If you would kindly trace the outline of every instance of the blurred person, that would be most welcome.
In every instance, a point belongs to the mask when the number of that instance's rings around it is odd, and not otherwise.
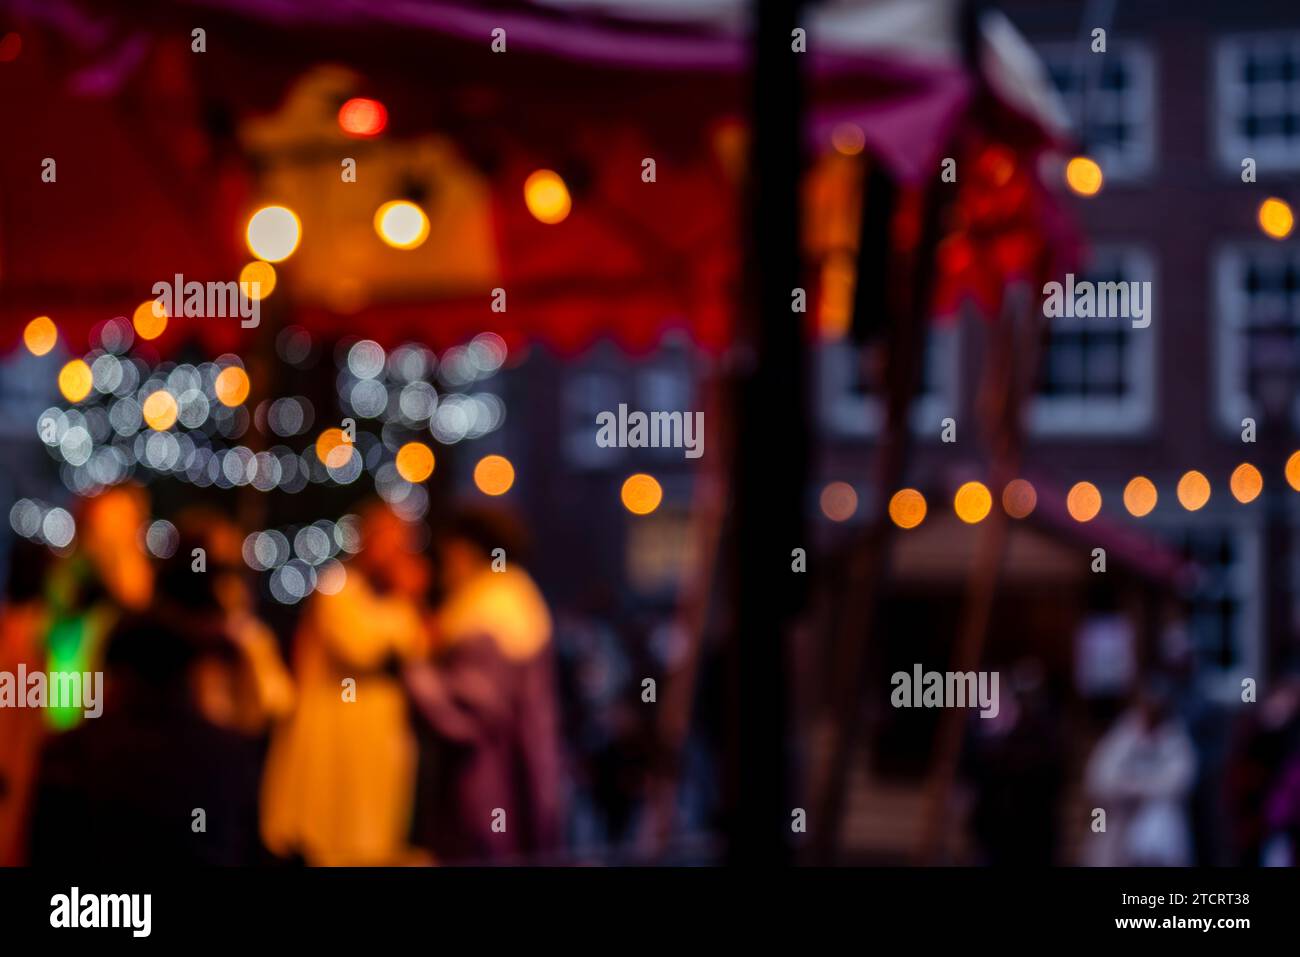
[[[1195,861],[1199,864],[1216,866],[1226,863],[1228,836],[1225,825],[1227,818],[1222,785],[1229,744],[1230,719],[1226,709],[1206,694],[1198,678],[1196,657],[1190,629],[1185,617],[1179,615],[1162,630],[1160,642],[1162,669],[1171,676],[1173,708],[1189,734],[1196,753],[1196,772],[1189,796],[1190,817]]]
[[[575,843],[579,846],[621,846],[632,834],[637,803],[646,791],[646,772],[653,758],[646,709],[637,709],[641,696],[634,675],[650,673],[648,668],[637,669],[625,637],[608,622],[613,615],[611,596],[606,588],[594,587],[582,612],[568,611],[557,616],[554,641],[558,685],[562,690],[564,740],[570,743],[571,777],[570,806]]]
[[[399,667],[427,651],[427,632],[417,604],[430,579],[412,527],[381,503],[369,506],[361,513],[361,552],[346,565],[332,571],[343,579],[309,599],[293,645],[293,672],[297,690],[295,709],[274,731],[262,786],[261,830],[267,848],[282,858],[300,857],[311,865],[383,865],[408,861],[417,754]]]
[[[274,633],[255,613],[253,598],[242,557],[242,536],[237,525],[218,512],[203,507],[184,510],[176,519],[179,538],[174,561],[168,562],[157,587],[168,600],[202,612],[207,623],[217,629],[224,654],[206,656],[197,663],[194,680],[198,707],[211,723],[253,737],[268,731],[271,723],[289,714],[293,703],[293,684]],[[194,549],[202,547],[207,578],[199,579],[193,569]]]
[[[1264,823],[1267,837],[1262,850],[1260,862],[1266,866],[1295,867],[1300,861],[1300,751],[1288,760],[1279,773],[1277,783],[1268,795],[1264,810]]]
[[[51,620],[46,644],[50,671],[101,671],[105,640],[122,615],[143,611],[151,601],[154,583],[154,567],[142,544],[142,535],[149,518],[149,503],[145,490],[136,485],[119,485],[81,501],[76,543],[71,552],[56,565],[49,588]],[[61,730],[76,726],[82,720],[79,708],[51,708],[46,713],[52,727]]]
[[[33,858],[40,864],[126,859],[156,863],[236,865],[256,862],[261,856],[257,827],[257,793],[260,746],[246,731],[253,721],[233,719],[230,709],[213,706],[212,675],[253,672],[245,644],[266,639],[265,635],[250,639],[248,624],[226,610],[221,592],[238,573],[220,539],[230,528],[219,516],[197,513],[180,518],[177,548],[160,566],[154,598],[146,610],[121,616],[107,639],[104,655],[106,707],[98,719],[88,720],[50,743],[43,758],[33,836]],[[212,561],[205,567],[195,567],[193,553],[202,547]],[[281,667],[278,690],[266,696],[272,702],[287,680]]]
[[[522,547],[515,528],[503,514],[486,511],[465,511],[456,517],[438,549],[446,597],[433,619],[434,649],[432,659],[407,667],[406,680],[415,705],[435,737],[434,791],[417,824],[418,839],[440,860],[454,862],[505,862],[543,855],[558,849],[560,837],[560,752],[550,613],[537,585],[520,565]]]
[[[1288,787],[1277,787],[1282,780],[1279,773],[1290,755],[1300,752],[1300,677],[1293,675],[1281,679],[1264,697],[1258,707],[1243,708],[1229,753],[1224,784],[1224,801],[1228,812],[1234,864],[1241,866],[1258,866],[1265,861],[1273,829],[1286,827]]]
[[[1095,747],[1084,774],[1088,793],[1106,813],[1106,831],[1088,834],[1086,861],[1096,866],[1184,866],[1191,863],[1191,838],[1187,804],[1196,769],[1196,755],[1187,731],[1173,709],[1169,690],[1159,679],[1148,683],[1132,706],[1121,714]]]
[[[1044,671],[1039,661],[1024,659],[1011,668],[1009,687],[997,715],[991,719],[974,719],[971,723],[971,742],[966,758],[967,772],[976,790],[970,823],[985,864],[1048,866],[1057,863],[1058,839],[1057,819],[1065,778],[1063,737],[1059,717],[1050,704]]]
[[[45,579],[52,561],[47,547],[25,539],[18,539],[10,555],[3,602],[0,606],[0,671],[16,675],[21,667],[30,673],[45,670],[44,643],[49,617],[44,595]],[[43,719],[38,709],[0,707],[0,866],[19,866],[27,863],[27,831],[40,749],[44,734]]]

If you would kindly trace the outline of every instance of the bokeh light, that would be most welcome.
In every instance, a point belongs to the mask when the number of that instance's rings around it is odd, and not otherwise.
[[[396,468],[400,476],[408,482],[416,483],[423,482],[431,476],[435,467],[435,456],[430,447],[420,442],[408,442],[399,449],[396,458]]]
[[[258,258],[272,263],[286,260],[296,249],[301,239],[301,224],[297,215],[287,207],[275,205],[261,208],[250,218],[246,232],[246,238],[249,249]]]
[[[1240,502],[1244,504],[1251,502],[1261,494],[1263,485],[1263,479],[1259,469],[1249,463],[1242,463],[1235,468],[1230,477],[1230,489],[1234,497]]]
[[[527,176],[524,186],[524,196],[527,207],[532,215],[541,222],[547,224],[556,224],[562,222],[569,215],[571,208],[571,199],[567,186],[558,173],[548,169],[540,169]]]
[[[243,368],[231,365],[221,370],[216,377],[214,383],[214,392],[219,402],[228,407],[240,406],[247,398],[250,392],[251,384],[248,376]]]
[[[148,396],[142,406],[142,413],[145,423],[152,429],[160,432],[169,429],[176,421],[178,414],[178,406],[174,397],[165,390],[158,390]]]
[[[1209,481],[1203,473],[1195,470],[1189,470],[1180,479],[1177,486],[1177,496],[1181,505],[1189,511],[1195,511],[1201,508],[1208,502],[1211,492]]]
[[[850,122],[842,122],[835,125],[831,132],[831,143],[834,149],[842,155],[853,156],[861,153],[865,146],[866,141],[864,132],[858,124]]]
[[[31,320],[26,326],[23,335],[23,342],[28,351],[36,356],[42,356],[50,352],[56,344],[58,336],[57,329],[53,321],[47,316],[41,316]]]
[[[374,216],[374,228],[383,241],[394,248],[409,250],[419,247],[429,235],[429,220],[421,208],[408,200],[394,200],[385,203],[379,207]]]
[[[1293,210],[1287,202],[1276,197],[1269,197],[1262,201],[1258,209],[1257,217],[1260,228],[1268,236],[1275,239],[1283,239],[1290,235],[1294,227],[1294,217]]]
[[[1067,495],[1067,511],[1073,519],[1079,522],[1088,522],[1095,518],[1101,509],[1102,499],[1100,492],[1096,486],[1089,482],[1083,481],[1075,484],[1069,491]]]
[[[988,488],[980,482],[970,481],[960,486],[954,496],[954,509],[959,519],[968,524],[980,523],[989,513],[992,505],[992,497]]]
[[[629,512],[638,515],[647,515],[656,510],[662,501],[663,493],[659,482],[649,474],[639,473],[629,476],[624,482],[621,489],[621,502]]]
[[[383,103],[374,99],[362,97],[355,97],[346,101],[340,108],[338,115],[338,124],[345,134],[358,138],[367,138],[376,136],[386,128],[388,117],[387,110]]]
[[[149,553],[159,559],[167,559],[173,556],[179,543],[179,533],[172,522],[159,518],[150,524],[145,533],[145,544]]]
[[[137,335],[146,340],[152,340],[158,338],[166,329],[168,322],[168,316],[161,302],[157,300],[148,300],[138,305],[133,314],[133,326]]]
[[[1099,192],[1103,184],[1103,174],[1101,168],[1093,159],[1083,156],[1078,156],[1069,160],[1066,167],[1065,175],[1068,186],[1077,194],[1083,196],[1092,196]]]
[[[62,396],[69,402],[79,402],[88,395],[93,387],[93,374],[89,365],[81,359],[74,359],[65,364],[60,371],[58,377],[58,387]]]
[[[269,263],[261,260],[254,260],[243,267],[240,273],[239,279],[241,291],[247,298],[254,300],[262,300],[271,294],[275,287],[277,279],[276,271]]]
[[[1022,519],[1028,517],[1035,509],[1037,502],[1037,494],[1033,485],[1027,480],[1018,478],[1009,482],[1003,491],[1002,500],[1004,510],[1011,518]]]
[[[924,519],[928,509],[923,495],[917,490],[913,488],[905,488],[896,492],[891,498],[888,505],[888,511],[891,519],[899,528],[910,529],[917,527]]]
[[[41,526],[41,534],[49,545],[57,549],[62,549],[69,545],[75,535],[76,524],[71,514],[65,509],[57,507],[51,509],[44,515]]]
[[[1285,465],[1285,476],[1288,483],[1294,490],[1300,491],[1300,451],[1295,451],[1288,459]]]
[[[826,485],[823,489],[820,496],[820,508],[824,515],[829,519],[836,522],[842,522],[847,520],[855,514],[858,506],[858,497],[856,492],[850,484],[842,481],[835,481]]]
[[[1153,482],[1145,476],[1136,476],[1127,483],[1123,495],[1123,500],[1126,510],[1135,517],[1145,517],[1154,509],[1158,501],[1158,492]]]
[[[515,471],[509,460],[502,455],[487,455],[479,461],[475,467],[473,475],[476,487],[486,495],[497,496],[507,493],[514,483]]]
[[[347,435],[341,428],[330,428],[324,430],[317,439],[315,446],[317,457],[327,468],[339,468],[347,464],[352,454],[352,444],[349,440]]]

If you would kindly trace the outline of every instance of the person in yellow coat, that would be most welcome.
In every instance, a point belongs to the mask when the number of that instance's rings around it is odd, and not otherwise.
[[[399,666],[423,654],[428,640],[417,605],[428,579],[425,563],[416,551],[413,529],[384,506],[373,506],[362,515],[362,551],[345,568],[343,587],[311,597],[295,639],[294,665],[297,699],[293,713],[274,732],[264,775],[261,804],[262,838],[269,851],[281,857],[301,856],[309,865],[387,865],[407,862],[417,756]]]

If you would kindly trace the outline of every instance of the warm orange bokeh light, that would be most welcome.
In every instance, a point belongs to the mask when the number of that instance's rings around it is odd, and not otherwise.
[[[992,498],[989,489],[981,483],[976,481],[971,481],[960,486],[954,496],[954,509],[959,519],[968,524],[974,524],[980,522],[989,514],[992,504]]]
[[[559,174],[549,169],[540,169],[527,176],[524,186],[524,196],[527,207],[532,215],[542,223],[555,224],[562,222],[568,216],[571,209],[571,198],[566,184]]]
[[[58,377],[58,388],[63,397],[70,402],[79,402],[89,394],[93,385],[93,375],[89,365],[81,359],[74,359],[65,364],[60,371]]]
[[[352,444],[347,435],[341,428],[330,428],[323,431],[318,438],[315,445],[317,458],[329,468],[339,468],[346,464],[352,455]]]
[[[895,493],[891,498],[888,507],[889,515],[892,521],[899,527],[905,529],[913,529],[925,519],[927,508],[924,497],[918,490],[911,488],[904,488]]]
[[[245,265],[241,271],[239,278],[241,292],[248,298],[254,300],[262,300],[269,296],[275,287],[277,279],[275,269],[267,262],[260,260],[255,260]]]
[[[158,390],[148,396],[142,406],[142,413],[147,426],[156,431],[164,431],[170,428],[176,421],[178,413],[178,406],[174,397],[165,390]]]
[[[846,156],[853,156],[861,153],[865,146],[865,134],[861,127],[855,123],[849,122],[842,122],[835,125],[831,133],[831,142],[834,149],[839,153]]]
[[[850,484],[842,481],[834,481],[826,485],[820,494],[819,503],[822,513],[829,519],[836,522],[846,521],[856,513],[858,505],[858,497],[856,492]]]
[[[1089,482],[1084,481],[1075,484],[1070,490],[1067,496],[1067,509],[1071,517],[1080,522],[1087,522],[1095,518],[1101,509],[1102,499],[1100,492],[1096,486]]]
[[[1230,477],[1230,489],[1234,497],[1240,502],[1244,504],[1251,502],[1261,494],[1263,482],[1262,475],[1254,465],[1247,463],[1241,463],[1232,473]]]
[[[1196,511],[1207,503],[1211,495],[1210,483],[1204,474],[1195,470],[1190,470],[1182,476],[1177,486],[1177,496],[1181,505],[1189,511]]]
[[[1123,501],[1126,509],[1135,517],[1143,517],[1149,514],[1155,507],[1158,501],[1158,492],[1153,482],[1145,476],[1137,476],[1130,480],[1126,486],[1123,495]]]
[[[1291,233],[1294,227],[1294,214],[1289,204],[1283,200],[1275,197],[1270,197],[1262,201],[1258,209],[1257,219],[1261,230],[1270,237],[1276,239],[1284,239]]]
[[[245,370],[238,366],[228,366],[219,372],[215,380],[214,389],[217,399],[224,405],[228,407],[234,407],[243,403],[248,397],[251,386],[249,378]]]
[[[422,442],[407,442],[399,450],[396,457],[396,468],[399,474],[404,480],[414,483],[423,482],[431,476],[435,467],[435,457],[433,451]]]
[[[1300,491],[1300,450],[1292,454],[1288,459],[1285,465],[1285,476],[1288,483],[1295,491]]]
[[[429,235],[430,226],[428,218],[421,208],[408,200],[394,200],[385,203],[376,211],[373,222],[376,232],[385,243],[397,249],[410,250],[419,247]]]
[[[474,481],[477,488],[486,495],[496,496],[504,494],[514,485],[515,471],[510,461],[502,455],[487,455],[478,462],[474,470]]]
[[[656,510],[662,501],[662,489],[659,482],[649,474],[637,473],[628,477],[623,484],[621,490],[621,500],[624,507],[630,512],[637,515],[646,515]]]
[[[356,97],[346,101],[339,110],[338,121],[340,128],[347,134],[354,137],[365,138],[376,136],[386,128],[388,116],[386,108],[382,102],[370,98]]]
[[[133,325],[136,332],[142,339],[151,340],[158,338],[166,329],[168,322],[168,316],[162,304],[156,300],[149,300],[140,304],[133,313]]]
[[[266,206],[256,211],[250,219],[246,231],[246,241],[251,252],[259,259],[274,263],[288,258],[296,250],[301,238],[301,223],[297,215],[285,206]]]
[[[34,355],[42,356],[50,352],[57,342],[58,334],[54,322],[47,316],[41,316],[31,320],[25,327],[23,335],[24,346]]]
[[[1028,480],[1022,479],[1014,479],[1008,483],[1003,492],[1002,499],[1003,508],[1010,517],[1020,519],[1028,517],[1036,507],[1037,499],[1036,490]]]
[[[1099,165],[1093,159],[1083,156],[1078,156],[1071,159],[1067,164],[1065,174],[1067,183],[1071,190],[1082,196],[1091,196],[1099,192],[1103,184],[1103,174]]]

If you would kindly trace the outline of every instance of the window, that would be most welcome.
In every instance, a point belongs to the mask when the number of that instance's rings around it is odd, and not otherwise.
[[[1262,664],[1260,610],[1258,535],[1256,530],[1197,524],[1165,530],[1163,537],[1188,560],[1200,569],[1201,575],[1184,596],[1187,601],[1186,635],[1205,691],[1224,700],[1240,700],[1240,682],[1243,677],[1259,675]]]
[[[820,413],[823,425],[832,435],[844,437],[864,437],[878,434],[884,423],[883,369],[869,361],[865,365],[859,361],[859,353],[847,339],[823,344],[820,348],[818,377]],[[938,437],[941,418],[955,414],[957,398],[956,388],[958,363],[957,332],[955,325],[930,329],[918,394],[912,406],[912,426],[915,431]]]
[[[1220,161],[1227,168],[1239,173],[1243,158],[1252,157],[1264,169],[1300,169],[1300,33],[1277,33],[1265,35],[1235,37],[1221,41],[1216,52],[1216,120]]]
[[[1073,132],[1080,142],[1083,152],[1097,161],[1110,179],[1120,181],[1145,175],[1153,168],[1155,157],[1154,73],[1151,55],[1143,48],[1131,44],[1096,55],[1086,46],[1070,43],[1049,45],[1041,51],[1054,86],[1064,102]]]
[[[616,410],[620,401],[627,402],[626,390],[620,387],[621,377],[613,371],[595,370],[581,370],[567,377],[563,392],[566,453],[571,464],[580,468],[597,468],[614,465],[621,456],[622,450],[599,447],[596,442],[596,417],[601,411]]]
[[[1238,431],[1245,416],[1257,417],[1269,414],[1268,400],[1281,389],[1284,397],[1295,395],[1300,370],[1300,251],[1284,246],[1249,243],[1226,248],[1217,256],[1216,281],[1218,300],[1218,327],[1217,372],[1220,416],[1225,428]],[[1293,404],[1293,414],[1300,413],[1300,399]]]
[[[666,344],[657,354],[635,365],[611,349],[595,349],[576,371],[565,377],[562,395],[566,451],[570,464],[579,468],[596,469],[622,466],[628,456],[649,460],[656,459],[682,461],[683,453],[681,448],[651,447],[630,450],[599,447],[596,443],[598,413],[609,411],[617,415],[620,403],[626,405],[629,413],[636,411],[650,412],[659,411],[693,414],[699,409],[694,382],[694,355],[689,348]]]
[[[1159,323],[1157,305],[1146,295],[1150,325],[1134,329],[1132,318],[1056,317],[1045,320],[1047,326],[1038,365],[1038,382],[1029,407],[1028,424],[1030,431],[1039,434],[1134,434],[1148,429],[1153,419],[1156,374],[1154,340]],[[1079,279],[1097,284],[1115,282],[1149,282],[1148,290],[1154,287],[1152,259],[1144,252],[1131,247],[1098,247],[1093,264]]]

